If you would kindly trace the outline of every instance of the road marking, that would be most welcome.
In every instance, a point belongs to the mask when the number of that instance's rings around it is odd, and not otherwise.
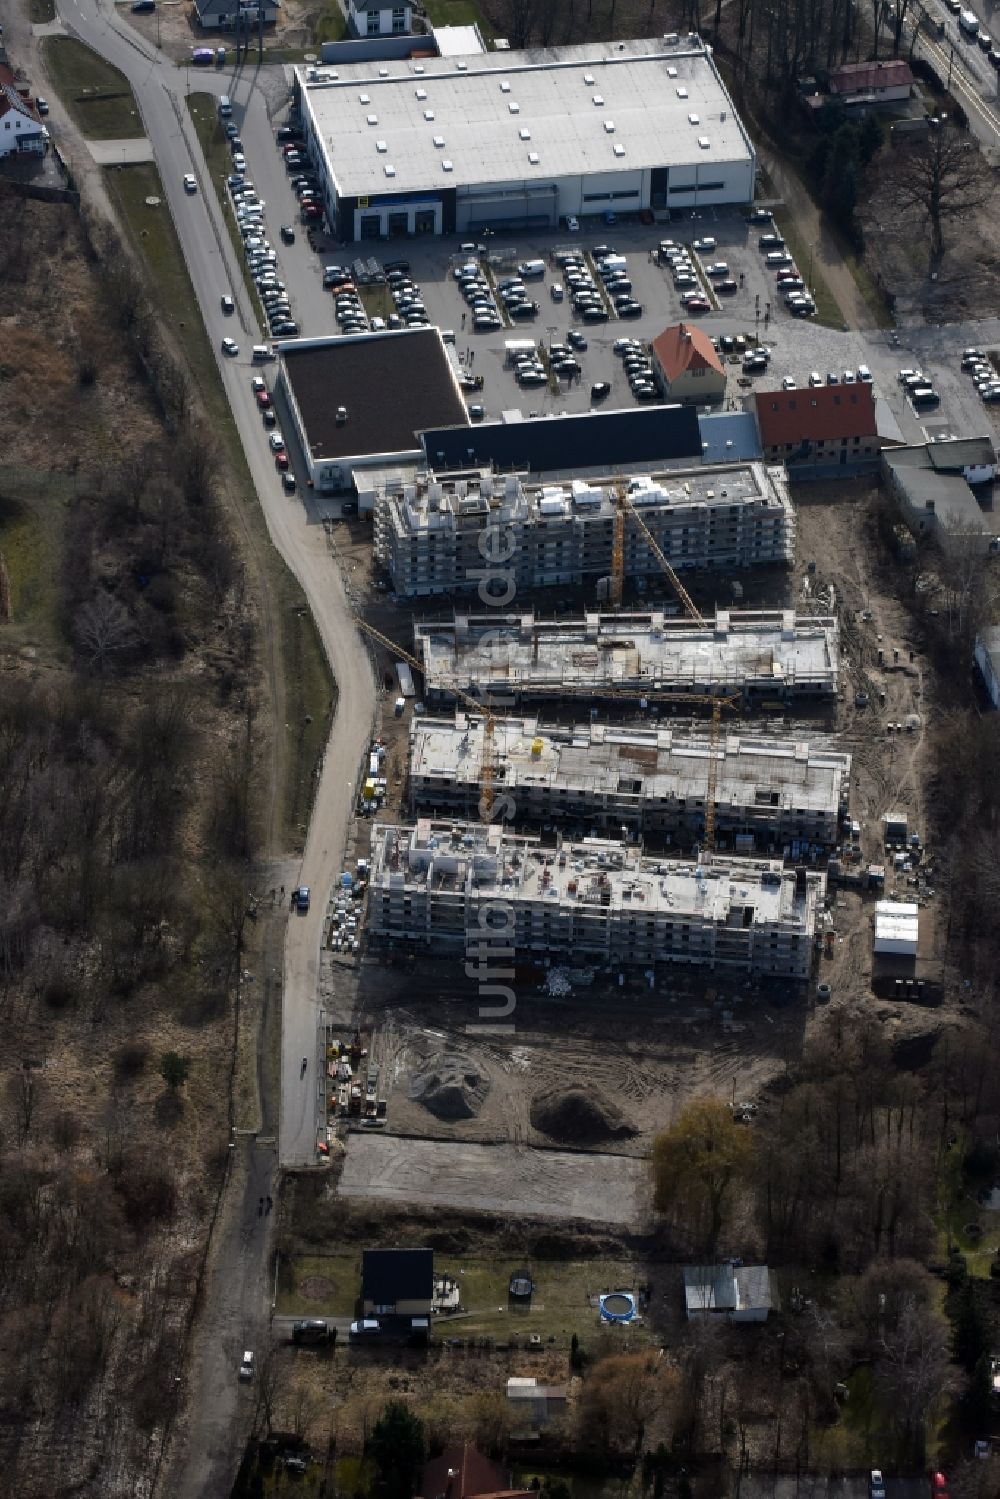
[[[918,31],[917,40],[945,69],[944,75],[946,79],[950,70],[953,80],[957,76],[962,86],[962,91],[1000,140],[1000,117],[983,102],[977,90],[976,80],[972,74],[966,71],[960,54],[952,52],[950,56],[939,44]]]

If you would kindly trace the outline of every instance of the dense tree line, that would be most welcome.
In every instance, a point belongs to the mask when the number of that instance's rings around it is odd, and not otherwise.
[[[0,1380],[0,1457],[5,1491],[134,1493],[151,1465],[177,1395],[186,1324],[212,1188],[220,1179],[227,1135],[225,1088],[203,1089],[207,1057],[224,1057],[232,1029],[223,1027],[240,952],[255,838],[256,660],[248,601],[224,517],[213,443],[195,412],[188,381],[157,329],[141,277],[113,235],[101,225],[82,226],[67,207],[16,203],[0,219],[0,314],[25,312],[60,359],[70,350],[72,386],[101,414],[113,391],[129,390],[129,418],[114,421],[114,440],[66,462],[74,481],[50,567],[57,584],[54,646],[25,659],[5,650],[0,698]],[[46,264],[63,256],[74,300],[49,294]],[[31,435],[39,454],[50,448],[45,422],[59,419],[40,409]],[[72,318],[93,321],[96,337],[73,340]],[[184,1111],[198,1088],[198,1131]],[[17,470],[0,477],[16,503]]]

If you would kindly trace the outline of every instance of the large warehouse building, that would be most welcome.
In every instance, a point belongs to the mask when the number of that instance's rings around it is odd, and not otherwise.
[[[401,597],[419,597],[481,588],[485,557],[505,554],[504,582],[525,589],[580,583],[607,576],[611,572],[617,482],[624,484],[628,499],[656,544],[675,569],[740,569],[791,562],[794,554],[794,515],[783,468],[752,464],[676,471],[628,478],[541,484],[526,482],[518,474],[494,475],[492,471],[418,475],[413,482],[385,482],[374,496],[374,551]],[[624,577],[659,576],[662,567],[645,532],[631,519],[624,532]]]
[[[617,832],[622,829],[661,841],[691,845],[703,836],[710,749],[708,736],[663,726],[641,727],[593,722],[542,727],[535,716],[498,718],[492,737],[494,790],[516,823],[558,823]],[[789,851],[798,858],[801,843],[827,849],[837,843],[849,800],[851,756],[815,742],[796,742],[723,731],[716,746],[716,838],[739,853]],[[460,712],[452,718],[412,717],[409,790],[412,806],[422,812],[475,817],[479,800],[484,748],[483,719]]]
[[[434,701],[453,694],[454,689],[491,696],[497,701],[588,694],[593,702],[618,695],[731,694],[784,702],[800,697],[833,698],[837,693],[839,657],[838,623],[834,616],[797,616],[793,611],[719,612],[704,624],[657,609],[646,612],[598,613],[548,620],[531,613],[459,615],[448,621],[415,624],[415,654],[421,659],[427,696]]]
[[[672,35],[659,39],[533,50],[295,68],[295,87],[309,152],[323,180],[326,216],[334,234],[345,242],[407,234],[437,234],[520,227],[552,228],[568,216],[750,202],[754,190],[755,153],[707,47],[696,35]]]
[[[391,464],[411,465],[422,455],[419,434],[429,424],[444,420],[457,427],[470,421],[456,373],[436,326],[342,337],[338,335],[277,342],[279,365],[277,387],[287,407],[306,466],[310,485],[323,494],[350,489],[358,472]]]
[[[779,861],[714,859],[706,866],[645,858],[638,847],[592,838],[553,849],[532,838],[514,834],[501,825],[435,823],[423,819],[411,828],[375,824],[372,835],[367,931],[386,944],[416,943],[436,952],[466,952],[489,941],[516,954],[571,955],[577,962],[650,967],[662,962],[693,964],[757,975],[803,979],[809,975],[817,920],[825,894],[825,876],[815,871],[784,869]]]

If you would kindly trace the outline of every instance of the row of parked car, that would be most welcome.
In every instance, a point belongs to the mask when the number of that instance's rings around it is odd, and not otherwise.
[[[984,352],[978,348],[970,348],[963,351],[961,367],[973,380],[978,393],[983,401],[991,403],[1000,401],[1000,382],[996,369]]]
[[[271,451],[274,456],[275,466],[281,477],[283,487],[286,493],[294,494],[296,490],[295,476],[291,470],[290,463],[283,436],[277,427],[277,419],[271,394],[262,375],[256,374],[251,377],[251,391],[265,427],[269,429],[268,443]],[[304,909],[308,909],[308,887],[299,887],[305,891],[306,905]],[[293,904],[299,897],[300,891],[293,894]]]
[[[283,157],[285,166],[300,206],[300,222],[307,227],[322,222],[323,210],[319,182],[305,147],[303,133],[296,125],[287,125],[279,128],[276,134],[276,144]]]
[[[248,268],[257,290],[273,337],[294,337],[300,333],[299,326],[292,316],[292,309],[285,284],[278,275],[277,254],[267,237],[263,211],[264,205],[257,195],[252,182],[245,173],[245,163],[228,178],[228,186]],[[230,309],[223,298],[223,311]]]
[[[711,304],[700,282],[691,252],[683,245],[671,239],[659,242],[657,257],[660,264],[665,265],[671,270],[675,288],[678,292],[682,304],[688,312],[706,312],[711,310]],[[715,249],[715,241],[711,240],[711,248]]]
[[[933,387],[930,378],[919,370],[903,369],[898,372],[897,378],[915,409],[937,406],[941,399]]]
[[[631,389],[636,399],[642,402],[656,400],[659,394],[656,384],[651,359],[646,345],[638,339],[621,338],[613,343],[613,352],[622,359],[623,367]]]
[[[389,327],[428,327],[430,322],[419,285],[411,278],[409,262],[387,262],[385,269],[385,278],[396,312],[387,319]],[[376,319],[372,324],[380,331],[382,325]]]
[[[808,289],[782,236],[773,227],[759,236],[758,247],[764,258],[765,267],[775,274],[776,287],[792,316],[805,317],[816,315],[816,302]]]
[[[480,261],[470,260],[459,267],[453,275],[469,310],[473,329],[479,332],[496,331],[504,326],[498,302],[498,295],[502,292],[499,285],[495,295]]]

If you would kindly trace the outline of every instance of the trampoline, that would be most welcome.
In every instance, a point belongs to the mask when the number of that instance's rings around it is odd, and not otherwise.
[[[600,1320],[615,1324],[626,1324],[635,1319],[638,1314],[636,1295],[629,1292],[619,1291],[599,1296]]]

